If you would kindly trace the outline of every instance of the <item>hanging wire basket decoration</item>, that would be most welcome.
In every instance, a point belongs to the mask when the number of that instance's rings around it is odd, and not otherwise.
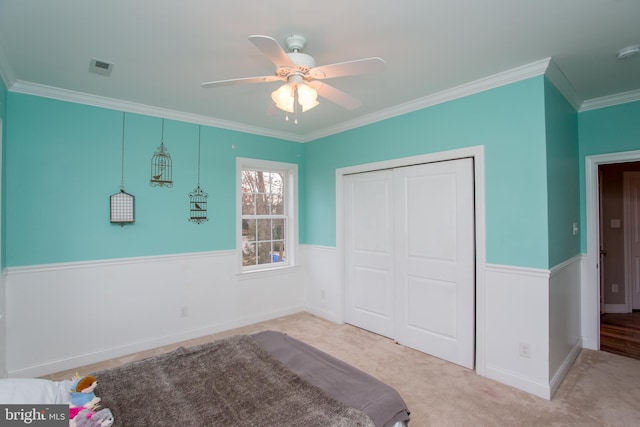
[[[120,193],[117,193],[110,196],[110,222],[122,225],[135,222],[135,197],[121,189]]]
[[[124,177],[124,157],[125,125],[125,113],[123,113],[122,136],[121,175],[120,192],[110,196],[110,222],[116,224],[123,226],[135,222],[135,196],[125,192]]]
[[[151,160],[151,173],[150,186],[173,187],[172,174],[172,160],[170,155],[166,150],[164,143],[164,117],[162,120],[162,132],[161,143]]]
[[[190,204],[190,214],[189,221],[199,224],[208,220],[207,213],[207,203],[208,195],[200,186],[200,162],[201,140],[201,128],[199,125],[198,150],[198,183],[196,189],[189,194]]]

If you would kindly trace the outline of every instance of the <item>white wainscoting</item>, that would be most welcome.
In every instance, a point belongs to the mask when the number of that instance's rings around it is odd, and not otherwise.
[[[550,296],[550,329],[549,333],[550,349],[549,359],[550,367],[550,394],[553,395],[567,374],[582,349],[581,301],[581,280],[582,256],[578,255],[552,268],[549,282]]]
[[[485,376],[544,398],[550,399],[549,369],[549,270],[497,265],[486,265],[485,281],[485,306],[486,320],[485,343],[486,347]],[[530,357],[520,356],[520,345],[529,345]]]
[[[344,323],[344,291],[342,287],[341,273],[342,265],[338,261],[336,248],[316,245],[301,245],[302,264],[305,266],[304,271],[305,297],[306,311],[335,323]]]
[[[6,280],[7,369],[9,377],[33,377],[68,369],[151,348],[226,330],[290,314],[304,310],[304,290],[301,267],[283,269],[274,274],[236,275],[236,251],[221,251],[200,253],[35,266],[8,269]]]

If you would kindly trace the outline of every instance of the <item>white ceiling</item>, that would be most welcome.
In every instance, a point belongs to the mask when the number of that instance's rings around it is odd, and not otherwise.
[[[575,107],[611,100],[640,100],[640,55],[624,61],[616,60],[617,51],[627,46],[640,44],[640,1],[636,0],[380,0],[326,0],[321,2],[281,0],[239,0],[229,1],[199,0],[0,0],[0,75],[11,90],[135,110],[301,141],[384,117],[425,100],[439,99],[450,90],[491,76],[508,75],[512,70],[550,58],[569,83],[563,91]],[[288,34],[301,34],[307,38],[306,52],[320,65],[376,56],[385,59],[388,68],[384,73],[336,78],[326,82],[363,101],[361,107],[351,112],[321,98],[319,106],[303,114],[298,125],[285,121],[283,113],[270,107],[270,94],[280,83],[264,83],[209,89],[200,88],[201,82],[272,74],[276,68],[246,37],[254,34],[271,36],[283,44]],[[88,73],[91,57],[115,64],[110,77]]]

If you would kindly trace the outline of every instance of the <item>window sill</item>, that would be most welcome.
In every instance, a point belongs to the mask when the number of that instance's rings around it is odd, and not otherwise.
[[[239,280],[245,280],[258,278],[265,277],[276,276],[284,274],[293,274],[299,270],[299,266],[295,265],[289,265],[291,266],[274,267],[274,268],[244,271],[237,273],[236,276]]]

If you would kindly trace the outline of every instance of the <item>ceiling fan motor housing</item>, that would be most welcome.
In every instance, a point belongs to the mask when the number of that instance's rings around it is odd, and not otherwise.
[[[314,58],[309,55],[303,53],[297,52],[291,52],[286,54],[291,60],[295,67],[287,66],[279,66],[276,71],[276,75],[280,77],[286,78],[292,74],[296,73],[300,73],[306,75],[309,71],[311,69],[315,67],[315,62]]]

